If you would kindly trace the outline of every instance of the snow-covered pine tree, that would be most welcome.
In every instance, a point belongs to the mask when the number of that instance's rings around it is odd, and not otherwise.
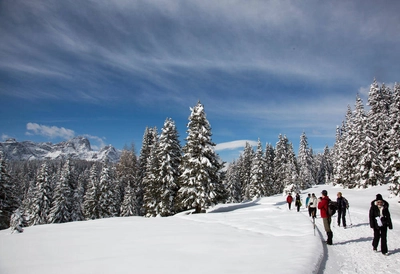
[[[317,174],[317,179],[316,183],[319,184],[326,184],[330,182],[331,182],[333,171],[331,156],[332,154],[329,149],[328,145],[326,145],[322,154],[318,154],[317,156],[318,160],[317,162],[319,166]]]
[[[0,229],[4,229],[9,227],[10,223],[10,218],[13,212],[18,208],[17,199],[15,194],[15,190],[11,182],[11,178],[7,169],[7,166],[4,155],[2,151],[0,151]]]
[[[145,215],[144,214],[143,209],[143,179],[146,173],[147,163],[147,161],[150,155],[150,151],[152,146],[153,146],[154,134],[158,135],[157,134],[157,128],[152,128],[146,127],[143,138],[142,143],[142,145],[139,157],[138,181],[137,200],[138,209],[137,209],[140,213],[141,216]]]
[[[161,194],[160,175],[159,171],[160,163],[158,157],[158,147],[159,143],[158,136],[156,132],[154,132],[153,139],[151,147],[149,156],[147,159],[146,172],[142,181],[143,191],[143,212],[146,217],[156,217],[159,213],[158,206],[161,201]]]
[[[49,218],[49,223],[63,223],[72,221],[72,205],[73,189],[71,189],[72,182],[71,171],[71,167],[70,160],[67,160],[62,168],[59,181],[55,188],[54,193],[52,206]]]
[[[370,109],[367,115],[366,132],[366,139],[368,154],[363,153],[363,162],[367,169],[363,171],[363,177],[368,178],[369,182],[365,185],[379,185],[385,183],[384,172],[386,168],[385,163],[386,156],[385,143],[387,140],[386,134],[387,130],[386,111],[381,91],[375,79],[371,86],[368,98],[368,104]]]
[[[251,200],[252,197],[250,196],[249,189],[250,182],[251,176],[251,169],[252,163],[254,156],[255,151],[254,153],[253,147],[249,144],[251,143],[246,142],[245,145],[243,152],[240,156],[238,162],[238,174],[240,182],[240,187],[242,192],[241,195],[241,200],[244,201]]]
[[[180,175],[179,168],[182,156],[182,151],[179,139],[179,135],[173,120],[169,118],[167,118],[164,123],[159,140],[158,154],[159,164],[160,162],[159,170],[161,202],[158,207],[159,214],[162,216],[169,216],[177,212],[178,209],[175,206],[177,192],[179,189],[179,185],[178,181]]]
[[[42,164],[42,165],[37,176],[36,181],[36,186],[33,194],[33,198],[29,214],[29,220],[30,224],[34,225],[47,224],[49,221],[49,217],[51,208],[52,198],[52,194],[51,183],[49,179],[48,166],[46,162]]]
[[[261,143],[260,139],[258,139],[257,148],[251,163],[250,180],[246,190],[247,193],[249,193],[249,199],[258,198],[265,196],[266,190],[266,185],[265,176],[266,172],[264,154]]]
[[[308,146],[308,142],[307,137],[305,132],[303,132],[300,138],[299,150],[297,160],[298,165],[299,169],[299,184],[301,189],[305,189],[311,187],[314,183],[315,185],[315,179],[313,175],[313,170],[314,166],[313,165],[314,159],[309,147]]]
[[[239,167],[235,161],[233,161],[227,168],[226,175],[223,182],[226,190],[227,190],[227,203],[237,203],[241,202],[242,198],[241,197],[241,189],[240,184],[239,173],[238,171]]]
[[[278,194],[274,192],[273,186],[274,182],[274,164],[275,150],[272,144],[267,143],[266,145],[265,154],[265,175],[266,191],[265,196],[270,196],[276,194]]]
[[[400,137],[400,83],[395,83],[393,91],[393,100],[392,104],[390,108],[390,120],[391,130],[389,134],[389,144],[390,150],[388,154],[389,158],[389,163],[390,177],[389,181],[390,185],[390,189],[393,194],[400,197],[400,141],[399,143]]]
[[[105,218],[114,217],[118,215],[119,208],[118,201],[118,197],[119,193],[117,191],[117,186],[115,182],[115,178],[111,167],[107,160],[105,160],[102,165],[102,169],[100,174],[99,189],[98,187],[99,195],[98,206],[100,218]]]
[[[183,155],[181,169],[180,183],[181,187],[179,193],[183,207],[189,209],[194,208],[196,213],[201,212],[211,205],[219,202],[225,194],[224,191],[221,176],[222,165],[219,160],[214,150],[215,145],[212,141],[211,127],[206,117],[204,107],[199,101],[195,107],[191,109],[191,113],[187,127],[187,131],[188,135],[186,139],[186,144],[183,148]]]
[[[99,184],[96,164],[93,164],[90,170],[90,175],[87,189],[84,197],[83,208],[83,212],[86,219],[96,219],[100,218],[99,205],[99,198],[100,194],[99,189]]]
[[[289,141],[287,137],[280,134],[279,139],[276,146],[274,162],[275,171],[274,173],[275,181],[275,188],[278,194],[283,192],[285,194],[299,191],[300,187],[298,181],[298,175],[296,158],[293,149],[293,145]]]
[[[137,180],[138,165],[137,160],[133,146],[131,150],[123,150],[121,154],[120,160],[116,168],[117,177],[121,187],[122,199],[121,212],[121,216],[140,216],[139,206],[137,203],[137,199],[136,194],[138,190],[138,178]]]

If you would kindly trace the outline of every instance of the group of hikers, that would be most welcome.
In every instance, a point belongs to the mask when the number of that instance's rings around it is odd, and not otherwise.
[[[314,222],[316,217],[317,207],[320,211],[320,216],[322,219],[324,228],[327,234],[326,244],[332,245],[333,233],[331,229],[332,216],[334,213],[330,210],[331,204],[333,204],[338,214],[337,219],[337,223],[340,228],[341,225],[346,229],[347,226],[346,221],[346,211],[348,211],[349,205],[347,199],[343,196],[341,192],[337,193],[336,203],[331,203],[331,201],[326,190],[321,191],[321,197],[317,198],[314,193],[308,195],[305,201],[305,206],[308,210],[309,216],[312,217]],[[371,202],[371,206],[369,212],[369,222],[370,226],[373,230],[374,235],[372,243],[374,253],[379,251],[377,249],[380,241],[381,245],[381,251],[383,255],[388,255],[387,238],[387,229],[393,229],[391,217],[389,210],[389,203],[383,199],[382,194],[377,194],[375,199]],[[302,204],[300,195],[298,192],[295,197],[295,205],[297,209],[297,212],[300,212],[300,208]],[[286,199],[290,211],[293,200],[293,197],[290,192]]]

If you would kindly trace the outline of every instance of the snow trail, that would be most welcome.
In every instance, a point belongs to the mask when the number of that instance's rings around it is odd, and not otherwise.
[[[388,230],[388,239],[389,256],[384,256],[380,251],[380,243],[378,246],[378,252],[373,252],[372,248],[373,232],[369,224],[369,211],[370,203],[379,191],[388,195],[386,188],[382,187],[369,190],[338,190],[330,187],[330,198],[333,200],[338,191],[342,191],[348,195],[344,196],[350,200],[350,208],[346,215],[346,220],[349,227],[345,228],[337,225],[337,212],[332,218],[331,228],[333,232],[333,245],[325,247],[324,261],[322,263],[319,273],[330,274],[344,273],[348,274],[357,273],[400,273],[400,205],[395,199],[389,202],[394,230]],[[326,239],[326,234],[322,223],[322,219],[318,217],[316,223],[322,237],[322,241]],[[363,192],[363,199],[359,199],[357,194],[362,191],[365,192],[371,192],[370,200],[365,199],[366,196]],[[304,211],[303,214],[309,214]]]

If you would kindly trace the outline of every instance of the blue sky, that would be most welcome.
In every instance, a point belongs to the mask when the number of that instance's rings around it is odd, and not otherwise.
[[[342,124],[348,105],[354,106],[356,95],[360,92],[365,104],[370,84],[374,78],[389,85],[399,80],[400,62],[400,1],[394,1],[158,1],[98,0],[94,1],[22,0],[9,1],[0,0],[0,132],[2,140],[13,137],[20,141],[51,142],[55,143],[80,135],[87,136],[95,149],[109,143],[119,149],[134,142],[138,153],[146,126],[161,129],[166,118],[171,118],[175,121],[183,146],[190,109],[200,100],[204,106],[219,154],[226,162],[237,158],[246,141],[276,144],[279,134],[286,134],[297,152],[300,135],[305,132],[311,147],[318,153],[326,145],[333,147],[336,126]]]

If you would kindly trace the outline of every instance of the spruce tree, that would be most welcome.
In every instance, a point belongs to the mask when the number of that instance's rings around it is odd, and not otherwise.
[[[238,162],[238,174],[240,182],[240,187],[242,191],[242,201],[252,200],[251,199],[251,195],[249,191],[250,189],[251,171],[252,163],[254,156],[254,152],[253,147],[249,144],[251,143],[246,142],[245,145],[243,153],[240,156]]]
[[[138,211],[142,217],[144,214],[143,209],[144,211],[143,202],[143,180],[145,176],[147,171],[147,167],[148,163],[147,162],[150,155],[150,151],[153,145],[154,139],[154,135],[157,135],[157,130],[156,128],[152,128],[146,127],[143,138],[142,143],[142,145],[139,157],[138,181],[137,198]]]
[[[72,203],[73,189],[71,189],[71,169],[70,160],[67,160],[63,167],[61,171],[60,178],[59,182],[55,188],[52,206],[49,218],[50,223],[63,223],[72,221]]]
[[[212,141],[211,127],[206,117],[204,107],[199,101],[195,107],[191,109],[191,113],[187,127],[187,131],[188,135],[186,139],[186,144],[183,148],[183,156],[182,160],[180,181],[181,187],[179,191],[180,199],[183,207],[189,209],[194,208],[196,213],[200,213],[209,206],[218,202],[223,199],[224,192],[221,175],[222,164],[219,160],[214,150],[215,145]]]
[[[118,215],[119,207],[118,202],[117,204],[119,194],[117,190],[117,187],[112,169],[108,162],[109,161],[104,161],[102,165],[102,169],[100,175],[99,185],[98,192],[99,190],[98,199],[98,204],[99,214],[100,218],[104,218],[113,217]]]
[[[42,164],[42,165],[37,176],[36,181],[36,187],[34,191],[32,205],[31,203],[29,220],[32,225],[48,224],[49,218],[51,208],[52,198],[52,193],[51,184],[49,179],[48,166],[46,162]]]
[[[161,200],[161,180],[159,171],[160,163],[158,156],[158,135],[154,132],[152,144],[150,149],[150,153],[147,159],[146,171],[144,177],[142,181],[143,193],[143,214],[147,217],[154,217],[158,215],[159,211],[158,207]]]
[[[7,169],[7,166],[4,155],[2,151],[0,151],[0,229],[4,229],[9,227],[10,223],[10,218],[13,212],[18,208],[17,199],[15,194],[15,190],[11,182],[11,177]]]
[[[265,196],[270,196],[276,194],[273,187],[274,183],[274,162],[275,152],[274,148],[271,143],[270,145],[269,142],[266,146],[265,153],[265,175],[266,191]]]
[[[226,173],[226,175],[224,179],[224,185],[227,191],[227,203],[238,203],[242,201],[241,194],[241,189],[240,184],[239,173],[238,171],[239,167],[235,161],[233,161],[228,167]]]
[[[158,154],[159,166],[160,190],[161,198],[160,196],[159,213],[162,216],[169,216],[177,212],[178,209],[175,207],[177,191],[179,190],[179,168],[182,156],[181,146],[179,140],[179,136],[176,128],[175,123],[172,119],[166,119],[163,126],[159,140]]]
[[[99,203],[100,194],[99,187],[97,168],[96,164],[92,164],[92,166],[90,170],[90,175],[87,189],[84,197],[83,208],[83,212],[86,219],[96,219],[100,218]]]
[[[257,148],[251,163],[250,178],[249,184],[246,191],[249,193],[249,199],[258,198],[265,196],[266,190],[266,184],[265,177],[266,173],[265,162],[263,151],[260,139],[258,139]]]
[[[139,206],[137,202],[137,192],[139,191],[138,186],[138,179],[137,175],[138,169],[136,157],[133,146],[131,150],[123,150],[121,155],[120,160],[116,167],[117,177],[121,187],[122,203],[120,211],[121,211],[121,216],[140,216]]]
[[[274,160],[274,164],[275,170],[274,172],[275,184],[274,186],[276,193],[288,193],[300,191],[300,187],[298,179],[298,174],[296,158],[293,149],[293,145],[289,141],[286,136],[279,135],[279,139],[276,146],[276,152]]]
[[[300,187],[301,189],[305,189],[310,187],[315,183],[315,179],[313,175],[313,156],[308,146],[308,141],[305,132],[303,132],[300,138],[300,142],[298,155],[297,160],[299,168],[299,181]]]
[[[390,146],[390,150],[388,154],[389,160],[389,165],[388,170],[390,170],[389,188],[394,195],[399,196],[400,194],[400,141],[399,143],[400,137],[400,84],[395,83],[393,91],[393,100],[392,104],[390,108],[390,119],[391,129],[389,134],[390,138],[389,142]]]

